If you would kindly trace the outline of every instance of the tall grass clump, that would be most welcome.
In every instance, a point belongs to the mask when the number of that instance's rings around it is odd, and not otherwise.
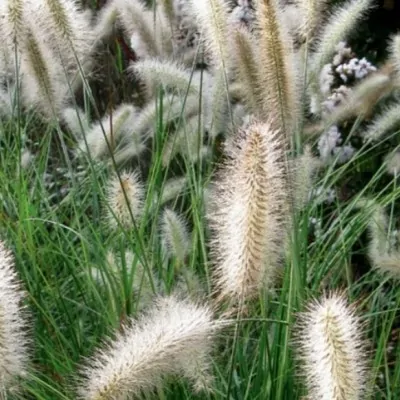
[[[0,5],[0,236],[10,249],[0,245],[0,398],[4,399],[140,399],[185,400],[204,399],[352,399],[396,399],[400,397],[399,287],[399,120],[399,38],[395,31],[382,40],[370,17],[380,11],[373,1],[199,0],[121,0],[99,1],[50,0],[30,1],[4,0]]]

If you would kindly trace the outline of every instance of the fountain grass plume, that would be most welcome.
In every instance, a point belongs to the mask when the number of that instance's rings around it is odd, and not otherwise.
[[[262,103],[259,102],[259,93],[260,89],[259,82],[259,67],[256,55],[256,47],[254,41],[254,39],[248,31],[244,29],[237,29],[233,34],[233,50],[232,54],[235,59],[235,70],[238,82],[240,82],[246,104],[256,115],[262,116]]]
[[[362,134],[364,140],[371,141],[381,141],[385,135],[394,130],[398,130],[400,126],[400,104],[396,103],[387,107],[380,113],[373,118],[371,122],[367,125],[366,129]]]
[[[328,0],[297,0],[296,3],[300,10],[300,12],[303,17],[303,21],[299,25],[299,33],[302,39],[310,45],[315,33],[322,24],[323,22],[323,14],[326,9],[328,5]]]
[[[383,207],[377,205],[368,225],[368,229],[370,240],[368,247],[368,256],[373,268],[379,273],[383,274],[395,279],[400,279],[400,251],[390,243],[390,221]]]
[[[229,27],[228,22],[229,8],[227,2],[223,0],[190,0],[191,11],[196,18],[206,46],[206,48],[212,58],[212,63],[216,70],[223,70],[227,72],[229,69],[228,64],[230,59],[229,46]]]
[[[288,202],[289,197],[286,176],[286,165],[282,133],[272,128],[271,123],[255,123],[245,130],[239,132],[227,155],[228,159],[216,178],[209,215],[210,225],[214,233],[211,245],[212,256],[215,266],[214,276],[220,300],[225,299],[238,302],[257,296],[260,290],[269,287],[278,273],[290,218]]]
[[[337,293],[325,294],[320,300],[315,299],[308,303],[306,311],[299,313],[299,318],[295,333],[295,342],[299,350],[298,354],[301,365],[301,374],[306,382],[309,398],[325,400],[337,400],[360,399],[364,396],[366,389],[367,370],[365,342],[362,337],[362,328],[360,320],[356,313],[355,307],[348,305],[344,295]]]
[[[258,31],[257,47],[259,56],[258,67],[259,79],[258,77],[259,91],[259,96],[258,101],[262,104],[264,120],[271,119],[277,124],[276,129],[280,129],[287,135],[292,135],[298,118],[299,108],[299,103],[297,85],[297,74],[293,57],[293,50],[290,36],[286,29],[284,22],[281,16],[281,10],[277,0],[256,0],[256,24]]]
[[[213,314],[210,307],[182,300],[174,296],[160,298],[150,310],[135,321],[131,320],[125,327],[122,333],[118,333],[104,348],[99,350],[86,364],[82,372],[82,377],[79,389],[79,398],[87,400],[123,400],[148,392],[161,385],[164,378],[168,376],[178,376],[188,378],[197,390],[208,388],[212,379],[210,373],[210,355],[215,335],[222,323],[213,321]]]
[[[145,194],[145,190],[143,185],[139,178],[139,173],[135,171],[131,172],[125,171],[118,176],[116,174],[110,178],[107,187],[107,205],[105,209],[105,223],[110,230],[115,231],[120,226],[126,229],[131,229],[141,216],[143,209]]]
[[[161,238],[166,256],[174,258],[177,262],[177,266],[181,267],[184,263],[187,256],[190,250],[191,238],[187,225],[181,215],[172,210],[167,208],[163,212],[161,220],[161,230],[160,228]]]
[[[140,77],[146,88],[148,93],[148,97],[155,95],[160,85],[163,89],[177,91],[184,95],[188,93],[199,95],[200,89],[199,85],[191,80],[191,73],[184,66],[172,61],[162,61],[155,59],[145,59],[139,61],[132,65],[129,69]]]
[[[0,398],[2,398],[2,393],[11,389],[15,390],[17,378],[23,378],[27,376],[27,371],[29,363],[29,340],[28,336],[29,332],[25,309],[22,303],[25,297],[25,294],[15,272],[13,258],[11,253],[5,246],[3,242],[0,242]]]
[[[107,115],[102,118],[101,122],[93,124],[91,128],[85,132],[82,132],[84,136],[78,143],[78,149],[85,153],[89,153],[95,159],[100,159],[106,155],[113,153],[122,140],[133,136],[132,129],[132,120],[136,118],[136,111],[135,107],[129,104],[120,104],[117,108]],[[139,138],[136,138],[135,142],[139,141]]]

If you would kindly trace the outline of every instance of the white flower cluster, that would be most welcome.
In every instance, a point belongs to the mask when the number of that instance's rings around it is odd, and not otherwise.
[[[340,42],[336,48],[337,53],[334,55],[332,63],[328,63],[323,67],[319,77],[320,92],[326,98],[322,103],[325,113],[330,113],[351,93],[351,89],[343,84],[347,84],[352,80],[360,80],[364,78],[372,72],[376,71],[376,67],[371,64],[365,57],[359,59],[355,57],[350,47],[347,46],[345,42]],[[335,83],[337,84],[335,88]]]
[[[331,114],[351,95],[352,89],[346,85],[355,80],[360,80],[364,78],[372,72],[376,71],[376,67],[371,64],[366,58],[359,59],[355,57],[350,47],[344,42],[340,42],[336,48],[336,52],[331,63],[326,64],[322,69],[319,78],[320,92],[325,99],[321,102],[322,108],[321,113],[323,118],[327,118]],[[345,163],[353,156],[355,149],[350,145],[342,145],[343,140],[337,126],[331,126],[328,130],[323,133],[319,139],[318,144],[318,148],[321,160],[325,163],[329,163],[335,159],[339,163]],[[316,109],[320,109],[317,105]]]
[[[340,78],[346,83],[349,79],[349,78],[362,79],[370,73],[376,71],[376,67],[372,65],[369,61],[367,61],[365,57],[361,59],[355,58],[351,58],[349,62],[341,64],[337,67],[335,71],[339,74]]]
[[[341,164],[347,162],[353,155],[355,150],[351,145],[347,145],[341,146],[342,140],[341,134],[337,126],[333,125],[326,131],[321,135],[318,141],[318,148],[320,155],[322,161],[327,164],[333,160],[333,159],[337,158],[337,162]]]

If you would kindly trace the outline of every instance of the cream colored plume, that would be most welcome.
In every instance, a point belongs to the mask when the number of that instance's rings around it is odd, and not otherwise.
[[[229,146],[228,159],[215,181],[209,216],[213,232],[212,249],[212,256],[215,266],[215,276],[217,289],[221,297],[236,301],[240,301],[256,296],[260,290],[270,286],[278,272],[290,218],[288,203],[288,190],[287,186],[284,148],[281,132],[272,129],[270,123],[261,124],[257,123],[240,132],[233,145]]]
[[[196,390],[207,388],[211,382],[210,367],[210,354],[217,329],[222,323],[213,321],[213,315],[210,308],[187,301],[179,300],[175,297],[160,298],[153,307],[144,315],[136,321],[131,321],[105,348],[98,350],[92,359],[87,362],[83,372],[83,377],[79,390],[80,398],[87,400],[124,400],[148,392],[161,385],[164,378],[168,376],[184,377],[190,380]]]
[[[294,132],[299,110],[299,103],[297,85],[297,73],[291,40],[281,15],[281,9],[277,0],[258,0],[255,2],[256,8],[256,24],[259,31],[256,46],[259,60],[257,65],[259,77],[258,84],[260,89],[258,101],[262,104],[263,114],[263,120],[267,120],[273,118],[277,128],[290,137]]]
[[[126,229],[132,229],[138,222],[143,211],[143,207],[145,192],[143,185],[139,178],[139,175],[136,171],[132,172],[125,171],[119,175],[121,176],[115,175],[110,178],[107,187],[107,206],[105,209],[105,222],[109,229],[116,230],[121,226]]]
[[[295,330],[296,345],[301,366],[301,374],[305,379],[307,386],[309,399],[334,400],[362,399],[365,393],[367,376],[365,343],[362,337],[361,323],[354,307],[348,305],[347,301],[343,295],[332,293],[309,303],[305,312],[299,314],[299,322]]]
[[[2,395],[10,389],[16,390],[17,379],[26,377],[29,363],[29,338],[28,340],[29,327],[27,321],[25,308],[22,303],[25,297],[25,293],[22,289],[16,273],[14,269],[14,261],[11,253],[0,240],[0,398],[3,399]]]
[[[217,70],[223,70],[227,71],[228,64],[230,59],[229,44],[228,46],[229,36],[229,29],[228,22],[229,8],[227,2],[223,0],[189,0],[193,15],[197,18],[199,29],[203,36],[204,41],[208,50],[212,57],[213,64]]]
[[[390,221],[383,207],[379,206],[375,206],[376,208],[369,223],[368,228],[370,239],[368,247],[368,255],[373,268],[380,273],[395,279],[400,279],[400,252],[398,248],[394,246],[391,242]]]

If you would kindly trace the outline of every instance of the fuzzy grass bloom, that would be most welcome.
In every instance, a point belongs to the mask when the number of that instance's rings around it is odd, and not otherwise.
[[[129,229],[133,227],[133,221],[137,221],[140,217],[142,213],[145,194],[144,188],[139,178],[139,174],[136,172],[129,172],[128,171],[121,173],[120,177],[115,175],[108,181],[107,196],[106,221],[111,230],[117,230],[119,225],[126,229]]]
[[[240,132],[233,145],[229,147],[228,160],[216,181],[209,214],[211,227],[214,231],[214,239],[211,244],[213,257],[216,265],[215,269],[216,285],[221,297],[240,301],[256,296],[259,290],[269,285],[275,276],[283,250],[290,216],[288,212],[288,195],[286,181],[286,170],[284,148],[281,140],[282,134],[271,129],[271,124],[253,124],[247,130]]]
[[[181,92],[185,96],[186,92],[199,95],[200,87],[195,82],[191,82],[191,72],[184,67],[184,66],[172,61],[160,61],[156,59],[145,59],[137,62],[129,68],[133,73],[140,77],[147,89],[149,97],[156,95],[159,87],[168,90]]]
[[[184,264],[186,257],[190,251],[191,237],[186,224],[182,216],[170,209],[165,209],[162,216],[161,225],[161,236],[164,250],[167,257],[173,257],[180,266]]]
[[[21,304],[25,296],[18,281],[14,268],[12,255],[6,248],[2,242],[0,242],[0,398],[3,398],[2,394],[13,387],[17,377],[23,377],[26,375],[29,358],[28,353],[27,324],[25,315],[25,311]]]
[[[398,231],[392,231],[390,221],[383,207],[377,206],[368,225],[370,240],[368,247],[368,256],[373,268],[380,273],[395,279],[400,279],[400,252],[397,246],[392,242],[396,242]]]
[[[199,26],[204,37],[206,48],[212,58],[212,62],[217,70],[224,70],[230,59],[228,42],[229,32],[228,20],[229,10],[227,2],[222,0],[190,0],[189,3],[191,7],[190,10],[196,18]]]
[[[217,331],[218,324],[212,320],[212,311],[207,307],[180,300],[173,296],[160,299],[150,311],[137,321],[132,321],[105,349],[99,350],[93,359],[89,360],[83,372],[84,377],[79,390],[80,398],[88,400],[124,400],[151,390],[160,385],[164,377],[173,375],[184,376],[192,381],[197,390],[208,386],[210,378],[209,371],[209,360],[213,337]]]
[[[370,124],[367,126],[366,130],[363,134],[364,141],[378,141],[382,140],[391,133],[398,130],[400,126],[400,104],[395,104],[384,109],[381,113],[374,117]]]
[[[366,375],[365,346],[361,336],[361,324],[354,307],[348,305],[344,296],[333,292],[319,300],[314,300],[308,304],[307,310],[299,315],[299,321],[295,335],[299,351],[299,358],[303,365],[302,374],[306,380],[309,398],[325,400],[351,400],[361,399],[366,389]]]
[[[97,160],[111,153],[117,153],[117,149],[120,151],[123,144],[133,146],[139,154],[141,150],[140,141],[140,137],[135,137],[132,133],[132,129],[133,121],[136,120],[136,111],[133,105],[125,104],[121,104],[111,113],[105,116],[100,122],[93,124],[91,128],[84,132],[84,136],[78,144],[79,150],[86,153],[90,153],[91,157]]]
[[[264,119],[274,117],[274,122],[278,128],[282,129],[289,136],[291,135],[297,120],[299,109],[299,104],[298,91],[296,88],[298,82],[293,51],[289,34],[282,19],[281,6],[277,0],[255,0],[256,16],[256,25],[259,30],[259,35],[257,46],[259,56],[258,69],[259,76],[258,81],[261,91],[258,100],[263,105]]]

